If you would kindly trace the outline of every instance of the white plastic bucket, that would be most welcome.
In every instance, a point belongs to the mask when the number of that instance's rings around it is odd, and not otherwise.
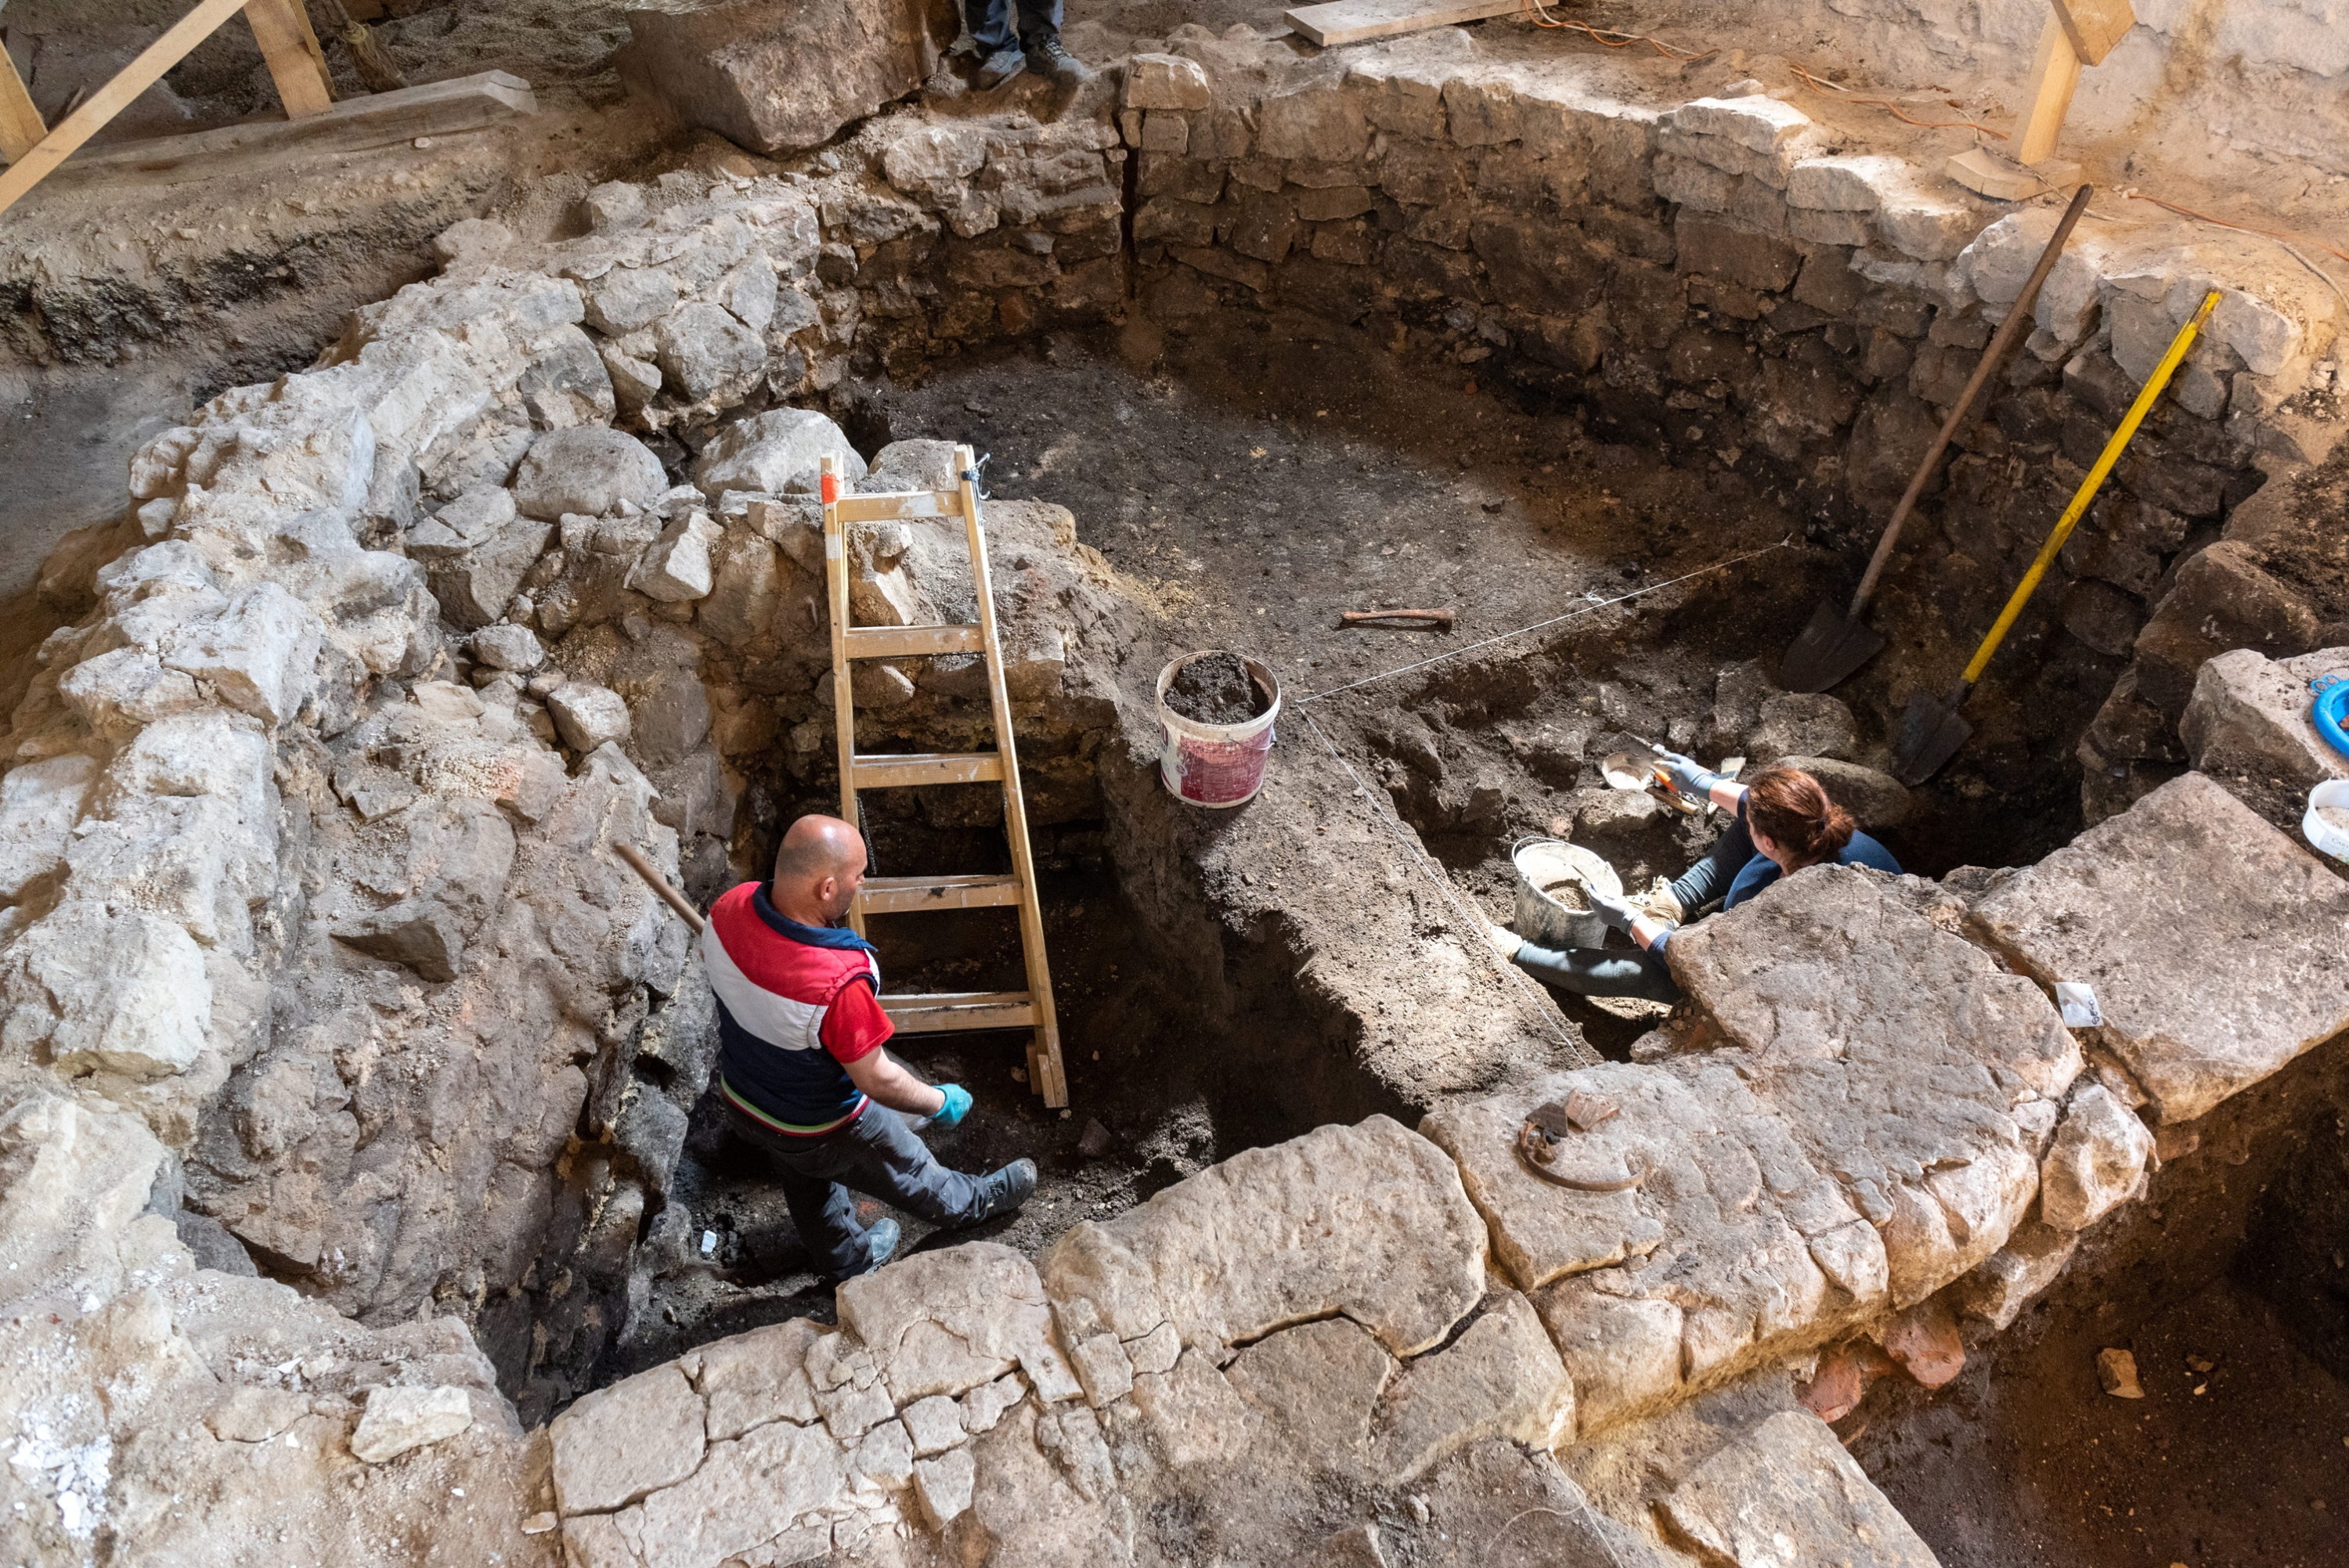
[[[2312,789],[2302,823],[2303,837],[2321,852],[2338,860],[2349,862],[2349,832],[2326,821],[2320,813],[2320,807],[2349,811],[2349,780],[2336,779],[2318,783]]]
[[[1621,897],[1621,881],[1610,864],[1589,849],[1554,839],[1520,840],[1511,850],[1516,883],[1515,929],[1519,935],[1537,945],[1553,950],[1602,946],[1608,926],[1594,911],[1571,909],[1550,892],[1564,883],[1578,882],[1612,897]]]
[[[1207,650],[1181,656],[1166,664],[1158,677],[1155,692],[1156,712],[1166,738],[1160,760],[1162,779],[1169,791],[1189,803],[1217,810],[1246,804],[1260,789],[1282,697],[1277,678],[1268,667],[1254,659],[1239,655],[1252,680],[1269,702],[1264,713],[1242,724],[1223,726],[1202,723],[1176,714],[1167,704],[1166,692],[1182,666],[1220,650]]]

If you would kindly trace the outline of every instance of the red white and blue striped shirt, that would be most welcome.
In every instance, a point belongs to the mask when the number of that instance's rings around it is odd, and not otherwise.
[[[700,944],[705,970],[719,1006],[721,1092],[735,1108],[777,1133],[805,1138],[827,1133],[857,1118],[867,1104],[843,1066],[879,1049],[895,1030],[877,1001],[878,968],[874,950],[850,929],[804,926],[777,912],[761,882],[745,882],[727,892],[712,905]]]

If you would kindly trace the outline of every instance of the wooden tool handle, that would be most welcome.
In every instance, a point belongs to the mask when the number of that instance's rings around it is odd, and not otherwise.
[[[653,864],[633,844],[616,841],[613,847],[617,855],[632,868],[658,896],[671,907],[698,935],[706,925],[703,917],[679,891],[672,886]]]
[[[1384,620],[1418,620],[1448,626],[1455,620],[1455,611],[1450,607],[1437,608],[1408,608],[1341,612],[1341,624],[1350,625]]]

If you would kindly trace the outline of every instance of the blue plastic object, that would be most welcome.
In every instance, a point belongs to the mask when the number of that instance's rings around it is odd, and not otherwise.
[[[2337,752],[2349,757],[2349,675],[2333,674],[2318,678],[2312,686],[2315,697],[2312,717],[2320,736]]]
[[[943,1107],[929,1119],[933,1125],[947,1128],[956,1127],[973,1107],[973,1097],[961,1086],[953,1082],[938,1086],[944,1098]]]

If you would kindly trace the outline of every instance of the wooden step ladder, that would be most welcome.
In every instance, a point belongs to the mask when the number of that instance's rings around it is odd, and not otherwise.
[[[843,495],[834,458],[822,459],[821,486],[843,818],[859,824],[858,789],[999,780],[1004,797],[1004,823],[1013,867],[1011,874],[868,877],[849,918],[861,935],[868,915],[1001,906],[1017,907],[1029,986],[1025,991],[884,995],[879,1000],[899,1031],[909,1032],[1032,1027],[1027,1056],[1028,1080],[1050,1109],[1066,1108],[1068,1097],[1007,688],[1005,685],[972,449],[956,447],[957,490]],[[986,669],[998,749],[976,753],[857,754],[853,675],[854,660],[977,653]],[[976,624],[863,628],[852,624],[845,530],[854,523],[957,518],[964,523],[979,619]]]

